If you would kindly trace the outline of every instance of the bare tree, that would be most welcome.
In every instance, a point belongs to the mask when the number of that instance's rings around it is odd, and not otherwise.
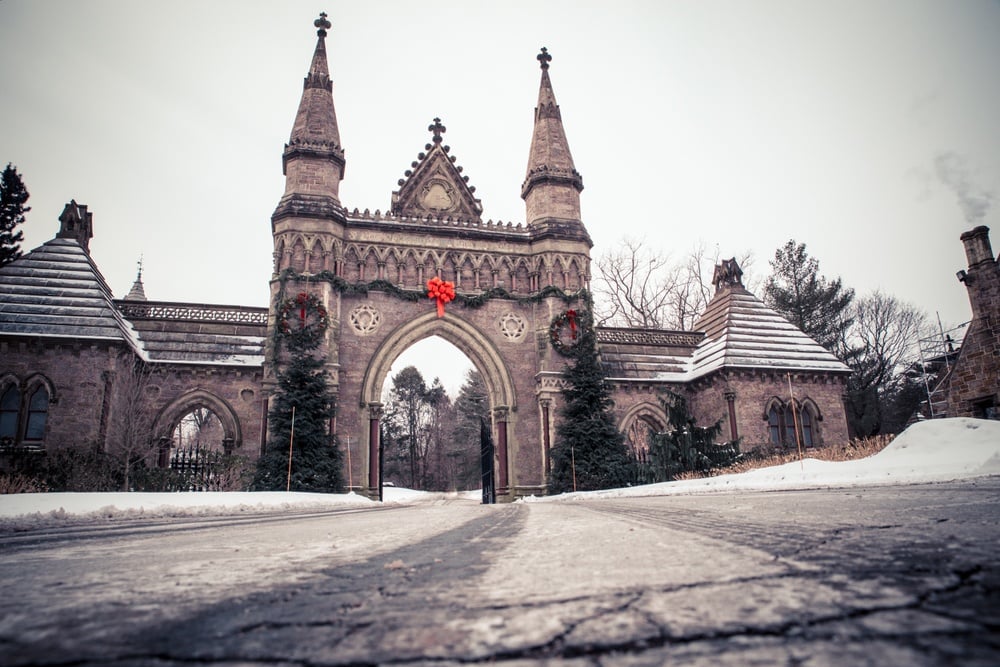
[[[118,370],[112,379],[109,400],[109,416],[107,441],[107,452],[120,468],[123,475],[123,490],[130,490],[134,467],[142,463],[151,463],[159,449],[159,444],[153,437],[152,430],[153,412],[148,394],[150,373],[144,362],[130,354],[121,354],[117,361]]]
[[[899,424],[885,424],[885,413],[906,380],[905,371],[915,363],[918,355],[917,346],[918,339],[927,332],[928,323],[926,315],[914,306],[889,295],[877,291],[855,301],[850,312],[853,322],[848,331],[844,347],[848,350],[846,361],[854,370],[848,389],[849,418],[854,435],[865,436],[896,429]]]
[[[711,255],[704,243],[697,244],[681,262],[672,262],[669,254],[656,251],[641,239],[625,238],[619,247],[597,258],[598,275],[595,284],[595,305],[598,323],[618,326],[691,330],[713,295],[711,281],[714,268],[719,260],[719,249],[717,245]],[[745,275],[752,262],[752,254],[746,253],[738,258]]]
[[[597,265],[600,277],[594,294],[601,306],[598,320],[602,323],[611,323],[629,327],[660,328],[664,326],[680,270],[670,266],[668,254],[654,251],[641,239],[625,238],[617,249],[611,250],[598,258]]]

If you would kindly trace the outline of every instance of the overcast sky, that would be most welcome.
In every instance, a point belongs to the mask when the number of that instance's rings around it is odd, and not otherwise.
[[[447,128],[445,139],[482,201],[487,219],[521,222],[525,216],[519,188],[524,177],[540,74],[535,56],[544,44],[553,56],[550,72],[576,165],[583,176],[582,217],[595,243],[595,258],[628,235],[679,258],[700,242],[723,257],[753,252],[755,275],[765,275],[775,249],[791,238],[805,243],[827,277],[838,277],[862,295],[878,288],[940,316],[946,327],[969,319],[968,301],[954,274],[966,264],[959,234],[977,224],[992,225],[994,248],[1000,247],[1000,1],[977,1],[580,1],[307,2],[66,0],[0,0],[0,163],[14,162],[31,194],[24,250],[53,238],[63,205],[73,197],[94,212],[95,235],[90,250],[117,297],[127,293],[142,254],[146,295],[155,300],[266,305],[272,253],[270,216],[283,190],[281,160],[315,42],[314,17],[324,9],[333,23],[327,42],[339,127],[348,162],[340,199],[349,208],[387,209],[398,180],[428,140],[428,122],[439,115]]]

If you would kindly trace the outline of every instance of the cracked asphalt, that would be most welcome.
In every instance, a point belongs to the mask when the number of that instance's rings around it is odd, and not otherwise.
[[[89,525],[0,535],[0,665],[109,665],[450,665],[483,663],[509,665],[1000,665],[1000,477],[958,483],[897,487],[557,502],[486,506],[442,498],[429,504],[302,514]]]

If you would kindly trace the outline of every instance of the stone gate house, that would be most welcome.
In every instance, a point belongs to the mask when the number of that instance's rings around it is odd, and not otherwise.
[[[266,445],[268,403],[282,359],[272,341],[292,297],[305,292],[330,315],[321,351],[338,397],[338,417],[329,425],[351,448],[352,479],[358,491],[371,493],[376,486],[381,390],[394,359],[414,342],[437,334],[468,355],[485,380],[491,408],[497,494],[503,500],[544,492],[549,453],[559,416],[562,371],[568,359],[556,348],[572,344],[573,313],[584,306],[591,275],[591,240],[581,218],[582,179],[573,162],[549,73],[551,56],[542,48],[539,93],[522,194],[527,211],[524,225],[484,221],[482,205],[443,138],[445,128],[437,118],[429,127],[430,137],[392,194],[389,211],[347,210],[337,194],[346,162],[338,128],[325,48],[328,24],[323,16],[316,21],[318,37],[290,137],[281,157],[287,186],[272,216],[274,270],[269,279],[270,309],[147,300],[140,277],[124,299],[115,299],[87,248],[96,227],[90,210],[74,201],[66,205],[56,237],[0,270],[0,437],[16,445],[43,448],[106,446],[119,405],[125,371],[138,356],[153,374],[145,396],[156,414],[153,437],[167,444],[179,419],[196,408],[208,408],[219,417],[224,435],[219,447],[256,457]],[[700,423],[723,419],[725,436],[742,438],[744,446],[794,443],[797,433],[806,446],[848,438],[842,395],[850,369],[744,289],[738,264],[730,259],[715,268],[715,294],[693,331],[599,328],[597,341],[610,380],[620,429],[638,444],[648,427],[664,428],[666,420],[657,397],[666,389],[684,394]],[[458,297],[440,318],[425,294],[427,281],[435,276],[454,283]]]

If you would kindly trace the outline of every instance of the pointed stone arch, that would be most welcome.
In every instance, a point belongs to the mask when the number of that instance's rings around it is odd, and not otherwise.
[[[154,420],[153,437],[162,443],[170,439],[173,429],[186,414],[198,408],[208,408],[219,418],[224,434],[223,446],[226,451],[242,446],[242,429],[236,412],[228,402],[216,395],[202,388],[196,388],[177,397],[160,409]]]
[[[643,435],[636,429],[644,424],[658,432],[666,430],[667,422],[667,416],[661,406],[651,401],[643,401],[632,406],[622,417],[618,424],[618,430],[625,435],[630,447],[636,450],[635,434]]]
[[[434,312],[429,312],[400,326],[388,335],[369,360],[361,386],[360,405],[364,406],[380,402],[382,388],[394,361],[407,349],[418,341],[436,335],[452,344],[470,359],[483,376],[493,408],[505,407],[511,410],[516,409],[516,398],[513,379],[501,353],[488,337],[468,321],[451,313],[439,319]]]

